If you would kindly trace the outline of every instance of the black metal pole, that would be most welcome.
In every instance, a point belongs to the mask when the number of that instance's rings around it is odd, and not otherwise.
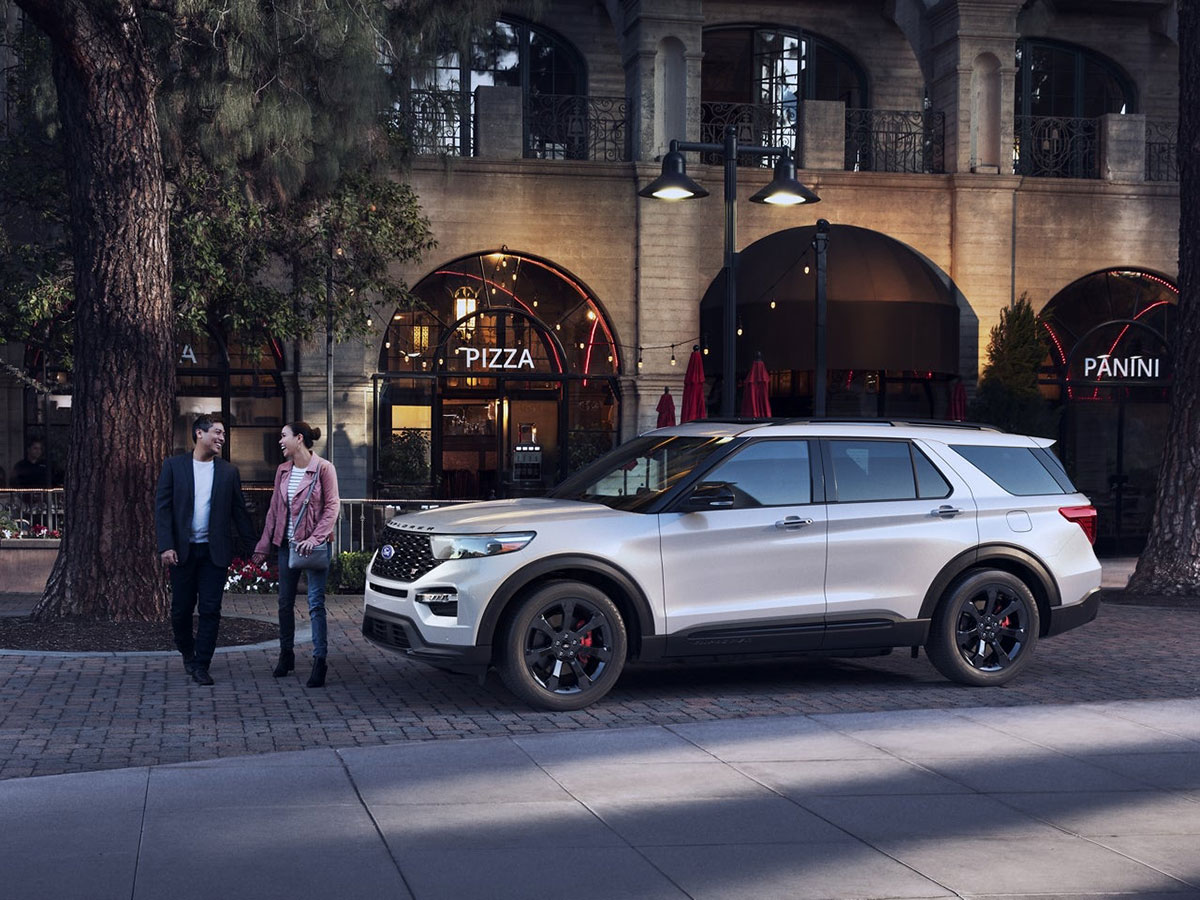
[[[735,416],[736,366],[737,287],[736,282],[736,207],[737,151],[736,128],[729,125],[725,130],[723,149],[724,175],[724,262],[726,281],[724,308],[724,345],[722,379],[722,416],[729,417]]]
[[[827,299],[826,290],[826,258],[829,228],[829,221],[820,218],[816,224],[816,234],[814,238],[816,287],[815,306],[814,339],[813,415],[819,417],[826,416],[827,343],[826,332]]]

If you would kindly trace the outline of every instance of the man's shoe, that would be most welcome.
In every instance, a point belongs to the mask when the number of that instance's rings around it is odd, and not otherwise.
[[[322,687],[325,683],[327,668],[326,660],[323,658],[314,658],[312,671],[306,685],[308,687]]]
[[[213,685],[214,681],[209,673],[207,666],[195,664],[192,673],[192,677],[195,682],[202,685]]]
[[[183,666],[186,673],[190,676],[192,675],[195,667],[195,662],[193,658],[189,657],[185,657],[183,660]]]
[[[283,677],[295,669],[295,660],[294,651],[289,650],[287,651],[281,651],[277,663],[272,672],[274,677]]]

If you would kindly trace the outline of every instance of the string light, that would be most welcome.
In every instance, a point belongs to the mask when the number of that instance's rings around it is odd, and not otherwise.
[[[671,347],[671,354],[670,363],[672,366],[676,366],[677,362],[675,354],[675,347],[673,344]]]
[[[638,349],[637,367],[640,369],[643,367],[644,363],[642,349],[640,346]]]

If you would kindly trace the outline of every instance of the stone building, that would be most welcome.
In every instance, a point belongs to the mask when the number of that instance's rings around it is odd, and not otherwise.
[[[954,414],[959,383],[973,390],[998,313],[1024,294],[1046,315],[1045,395],[1060,408],[1060,450],[1079,486],[1096,500],[1107,540],[1134,542],[1147,528],[1166,413],[1177,264],[1179,196],[1174,156],[1179,74],[1174,3],[1159,0],[553,0],[536,21],[505,15],[467,47],[448,50],[396,105],[418,153],[409,175],[439,244],[422,262],[401,272],[423,302],[381,317],[373,341],[334,347],[332,448],[347,496],[502,496],[538,491],[620,439],[652,427],[665,389],[679,402],[691,348],[702,347],[710,412],[719,413],[757,355],[765,360],[776,415],[812,414],[818,268],[826,275],[827,414],[942,418]],[[269,479],[279,424],[298,415],[325,427],[327,389],[325,345],[273,348],[274,366],[251,365],[234,335],[212,335],[208,344],[180,348],[179,444],[195,411],[222,408],[230,425],[229,451],[250,482]],[[717,144],[732,125],[738,146],[776,148],[771,155],[737,151],[735,202],[724,202],[722,152],[685,152],[686,170],[711,196],[675,204],[638,195],[658,175],[672,140]],[[69,410],[8,384],[6,459],[15,459],[29,430],[62,427]],[[771,181],[784,149],[820,203],[784,207],[747,202]],[[727,235],[738,251],[732,316],[723,271]],[[828,221],[826,251],[818,261],[817,220]]]

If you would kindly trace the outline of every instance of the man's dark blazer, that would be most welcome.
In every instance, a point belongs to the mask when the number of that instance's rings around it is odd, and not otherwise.
[[[156,534],[159,554],[174,548],[181,564],[187,560],[190,546],[191,525],[194,508],[194,478],[191,453],[173,455],[164,462],[156,492]],[[254,544],[253,527],[246,508],[237,467],[218,457],[215,462],[209,528],[209,553],[211,561],[218,567],[228,567],[232,561],[235,549],[233,529],[237,531],[238,547],[244,549]]]

